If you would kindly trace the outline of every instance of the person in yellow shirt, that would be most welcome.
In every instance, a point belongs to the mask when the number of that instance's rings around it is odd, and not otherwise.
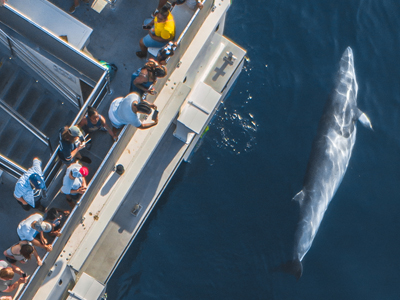
[[[174,39],[175,35],[175,22],[173,16],[170,11],[170,5],[166,5],[156,14],[155,18],[145,24],[144,28],[149,30],[149,34],[142,38],[139,43],[140,45],[141,51],[136,52],[136,55],[141,58],[145,58],[147,55],[147,51],[148,47],[161,48],[170,41]]]

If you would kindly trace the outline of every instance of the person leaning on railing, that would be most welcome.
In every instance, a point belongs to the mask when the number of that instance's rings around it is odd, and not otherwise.
[[[44,222],[42,215],[38,214],[33,214],[20,222],[17,228],[17,233],[20,239],[21,240],[25,240],[31,242],[34,246],[39,247],[44,249],[48,252],[52,251],[52,245],[47,243],[47,239],[44,238],[44,232],[48,233],[52,231],[52,226],[49,222]]]
[[[112,124],[113,128],[113,132],[119,132],[123,126],[129,124],[136,127],[140,129],[147,129],[152,127],[158,124],[158,112],[155,111],[156,115],[152,118],[153,122],[149,123],[142,123],[139,118],[137,114],[140,113],[149,115],[152,113],[152,109],[156,110],[157,106],[144,100],[139,103],[140,97],[138,93],[134,92],[129,94],[125,98],[120,97],[115,99],[111,104],[109,110],[109,118]]]
[[[107,131],[116,142],[118,140],[118,136],[113,133],[111,129],[106,122],[105,118],[101,115],[98,112],[96,108],[89,106],[88,105],[87,113],[83,119],[81,120],[77,126],[85,133],[90,134],[94,132],[99,130],[102,131]],[[89,147],[86,148],[89,150]]]
[[[57,153],[58,156],[63,163],[68,164],[73,162],[75,157],[81,161],[89,164],[91,163],[91,159],[85,156],[83,156],[78,152],[85,147],[85,143],[83,135],[80,130],[78,126],[71,126],[69,129],[66,125],[65,127],[61,128],[59,132],[59,149]]]
[[[149,47],[153,47],[158,48],[162,47],[170,41],[174,39],[175,35],[175,22],[173,16],[170,11],[171,6],[168,2],[167,5],[163,6],[161,10],[157,13],[154,19],[149,19],[145,20],[144,29],[149,29],[149,33],[145,37],[141,39],[139,43],[141,50],[135,53],[140,58],[145,58],[147,55],[147,51]]]
[[[42,266],[42,261],[39,256],[35,248],[31,242],[27,241],[20,241],[7,249],[3,253],[9,263],[14,264],[17,262],[26,263],[32,257],[32,253],[34,255],[37,261],[38,266]]]
[[[167,74],[167,70],[166,66],[160,65],[154,59],[150,59],[144,66],[132,74],[131,81],[130,92],[137,92],[142,98],[143,93],[147,93],[153,95],[157,92],[153,88],[149,88],[154,84],[155,84],[158,78],[164,78]]]
[[[87,183],[85,178],[89,173],[88,168],[82,166],[78,163],[74,163],[67,168],[66,173],[63,179],[63,185],[60,191],[66,195],[66,199],[71,208],[75,207],[76,203],[80,198],[82,194],[84,194],[87,188]]]

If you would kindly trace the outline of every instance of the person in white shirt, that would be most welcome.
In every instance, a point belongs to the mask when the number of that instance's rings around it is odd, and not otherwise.
[[[75,205],[77,200],[79,200],[80,196],[85,193],[87,186],[85,177],[87,176],[89,172],[87,167],[82,166],[78,163],[74,163],[68,167],[65,175],[63,179],[63,185],[61,189],[62,193],[66,194],[66,198],[69,205],[70,205],[72,209]]]
[[[43,233],[45,232],[47,233],[52,231],[52,226],[49,222],[44,222],[42,215],[38,214],[32,214],[27,218],[20,222],[17,228],[17,233],[20,239],[23,240],[30,241],[34,246],[42,248],[49,252],[52,251],[52,245],[47,243],[47,239],[45,239]],[[39,234],[39,237],[36,236]]]

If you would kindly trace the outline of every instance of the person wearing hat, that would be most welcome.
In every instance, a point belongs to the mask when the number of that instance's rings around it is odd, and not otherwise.
[[[84,137],[81,131],[78,126],[72,126],[70,127],[66,126],[60,130],[59,138],[59,149],[57,153],[61,161],[67,164],[73,162],[75,157],[83,162],[89,163],[90,165],[91,161],[90,158],[80,155],[79,151],[85,147]]]
[[[153,88],[149,88],[156,83],[158,78],[162,78],[167,75],[167,71],[166,66],[158,64],[158,62],[152,59],[149,59],[144,66],[132,74],[131,81],[130,92],[137,92],[141,98],[144,92],[153,95],[157,92]]]
[[[204,0],[170,0],[169,3],[170,1],[172,5],[180,5],[185,3],[190,9],[194,10],[198,8],[201,9],[203,8],[203,4]],[[158,10],[162,8],[168,1],[169,0],[159,0]]]
[[[156,110],[157,106],[142,99],[139,104],[140,96],[134,92],[129,94],[125,98],[120,97],[115,99],[111,104],[109,110],[109,118],[113,127],[113,132],[117,132],[125,125],[129,124],[134,126],[140,129],[147,129],[152,127],[158,124],[158,114],[152,123],[147,123],[143,124],[139,119],[137,113],[147,114],[148,115],[152,113],[152,109]]]
[[[27,274],[24,272],[18,267],[7,262],[3,260],[0,260],[0,292],[8,293],[18,289],[19,286],[27,282]],[[0,296],[0,300],[11,300],[14,299],[10,296]],[[17,281],[12,284],[12,281],[16,272],[18,275],[19,273],[20,277]]]
[[[32,167],[27,170],[19,179],[15,185],[14,196],[25,211],[29,211],[32,207],[42,211],[46,210],[40,202],[41,198],[46,198],[46,188],[41,167],[41,161],[37,157],[33,159],[33,163]]]
[[[87,176],[89,172],[88,168],[84,167],[77,163],[74,163],[67,168],[66,173],[63,179],[63,185],[61,188],[62,193],[66,194],[66,198],[68,203],[72,208],[75,206],[75,202],[79,199],[81,195],[85,193],[87,185],[85,177]]]
[[[17,233],[20,239],[21,240],[25,240],[31,242],[34,246],[39,247],[44,249],[48,252],[52,251],[52,245],[48,245],[47,241],[44,237],[44,232],[48,233],[52,231],[52,226],[49,222],[44,222],[42,215],[38,214],[32,214],[27,218],[20,222],[17,228]],[[38,235],[39,232],[39,237]]]

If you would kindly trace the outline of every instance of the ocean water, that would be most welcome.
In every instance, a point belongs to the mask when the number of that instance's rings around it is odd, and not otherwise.
[[[335,1],[301,0],[258,1],[234,0],[227,18],[225,34],[247,50],[249,59],[235,87],[211,125],[202,145],[189,163],[181,166],[108,285],[108,299],[276,299],[339,300],[400,299],[399,218],[400,154],[399,122],[400,118],[400,58],[400,2],[393,0],[339,0]],[[370,118],[374,127],[373,133],[358,124],[357,139],[347,172],[326,213],[313,244],[303,261],[304,273],[299,281],[289,275],[272,271],[291,256],[299,208],[290,200],[301,189],[312,143],[324,105],[333,87],[340,58],[347,45],[353,49],[358,86],[358,105]]]

